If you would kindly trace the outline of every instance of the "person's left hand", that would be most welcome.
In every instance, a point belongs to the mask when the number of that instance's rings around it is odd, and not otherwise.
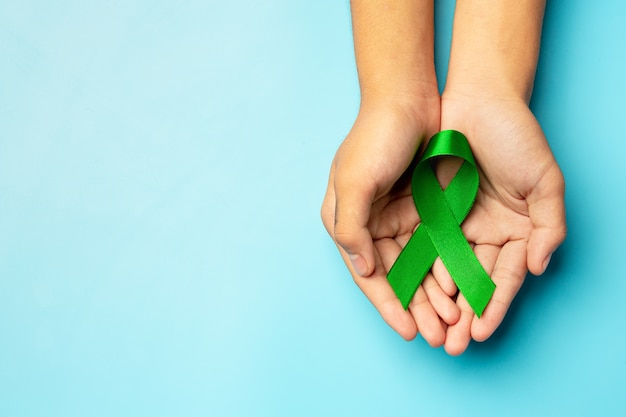
[[[447,95],[442,100],[442,129],[457,129],[467,136],[479,168],[480,184],[474,207],[462,225],[463,232],[473,246],[475,254],[496,285],[496,289],[480,320],[460,292],[456,301],[461,311],[460,320],[447,328],[444,348],[450,355],[457,355],[465,351],[471,339],[483,341],[490,337],[502,321],[512,301],[522,284],[528,271],[538,276],[544,272],[550,260],[551,255],[565,238],[564,179],[537,121],[522,99],[473,97],[465,95]],[[453,280],[440,262],[433,266],[433,274],[442,287],[450,286]],[[448,182],[457,170],[445,165],[437,173],[442,182]]]

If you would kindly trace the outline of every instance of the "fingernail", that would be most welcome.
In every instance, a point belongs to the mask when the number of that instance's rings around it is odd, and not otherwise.
[[[349,256],[349,257],[352,264],[353,268],[358,275],[362,276],[366,273],[367,267],[366,263],[363,257],[357,254],[353,254]]]
[[[552,254],[550,254],[544,261],[542,265],[542,272],[546,272],[545,271],[550,263]]]

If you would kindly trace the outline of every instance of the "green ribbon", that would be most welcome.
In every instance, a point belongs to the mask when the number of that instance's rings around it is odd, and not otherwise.
[[[475,161],[466,137],[458,131],[449,130],[438,133],[431,138],[425,151],[412,176],[412,189],[413,199],[421,220],[420,224],[388,273],[388,280],[406,310],[417,289],[430,269],[435,259],[439,256],[459,289],[479,318],[481,316],[495,289],[495,285],[479,262],[464,235],[460,226],[472,207],[478,190],[479,177]],[[436,177],[431,163],[434,159],[445,156],[461,157],[464,161],[450,184],[443,191]]]

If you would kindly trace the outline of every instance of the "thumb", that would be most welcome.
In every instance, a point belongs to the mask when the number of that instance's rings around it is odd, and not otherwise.
[[[335,178],[335,213],[333,237],[335,241],[347,254],[354,270],[359,276],[368,276],[373,273],[375,266],[374,246],[368,224],[371,208],[375,193],[375,189],[370,187],[352,173],[348,177],[342,176],[337,171]]]
[[[566,225],[564,201],[564,183],[562,175],[558,168],[545,178],[548,185],[544,190],[541,186],[529,198],[529,215],[533,228],[530,235],[528,243],[527,262],[529,271],[536,275],[541,275],[546,269],[550,261],[552,254],[563,241],[566,235]]]

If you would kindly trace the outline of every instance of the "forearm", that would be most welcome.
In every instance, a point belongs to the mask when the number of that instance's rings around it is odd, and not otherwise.
[[[452,95],[491,96],[520,98],[528,102],[531,96],[539,51],[545,0],[458,0],[456,5],[451,53],[448,77],[444,97]]]
[[[361,94],[362,106],[376,105],[381,102],[390,104],[409,105],[425,97],[429,98],[438,96],[436,76],[434,65],[433,38],[433,0],[352,0],[351,4],[355,51]]]

